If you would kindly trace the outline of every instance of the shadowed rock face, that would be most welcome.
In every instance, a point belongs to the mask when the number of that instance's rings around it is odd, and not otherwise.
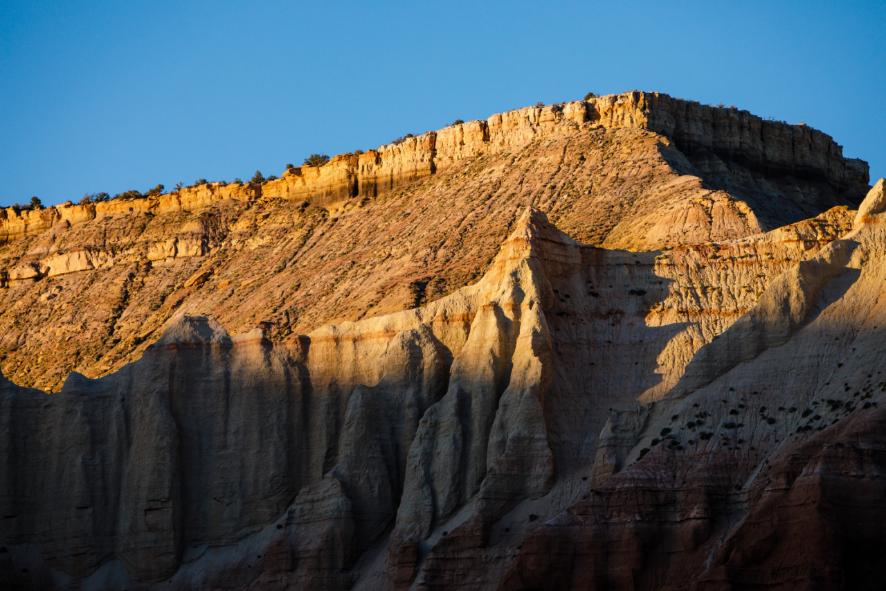
[[[233,331],[249,324],[249,309],[284,308],[294,292],[276,292],[275,283],[300,277],[280,271],[242,270],[251,282],[269,276],[264,285],[220,295],[222,281],[246,281],[231,265],[266,265],[275,245],[251,250],[263,228],[298,237],[300,256],[319,263],[307,292],[321,302],[359,300],[368,289],[320,272],[332,234],[359,231],[358,210],[329,214],[314,226],[273,229],[275,216],[311,208],[252,194],[241,208],[210,201],[199,214],[158,212],[150,223],[131,217],[88,220],[8,242],[5,253],[89,235],[91,224],[140,224],[173,254],[156,267],[137,258],[125,281],[130,299],[165,282],[175,287],[140,335],[159,334],[144,343],[117,341],[118,360],[133,360],[98,380],[71,373],[56,395],[0,381],[0,583],[7,587],[336,589],[537,588],[657,589],[696,586],[715,589],[775,586],[876,588],[877,547],[883,542],[883,397],[886,392],[886,307],[880,296],[886,275],[886,229],[881,180],[855,212],[843,206],[814,210],[824,187],[851,187],[858,166],[797,148],[800,137],[814,147],[831,140],[806,128],[791,132],[794,158],[751,140],[790,128],[768,123],[731,145],[720,112],[655,95],[631,94],[545,110],[526,110],[459,127],[462,140],[436,132],[433,171],[418,175],[423,135],[395,175],[373,192],[388,210],[391,262],[351,271],[360,280],[416,263],[404,258],[452,226],[441,210],[468,207],[459,243],[437,245],[448,261],[403,292],[408,309],[356,319],[384,307],[350,303],[326,314],[352,317],[298,333],[298,320]],[[586,173],[632,177],[626,158],[657,158],[668,149],[688,167],[703,149],[757,174],[790,173],[817,215],[764,232],[749,199],[709,191],[698,177],[677,177],[665,159],[629,208],[602,195],[568,197]],[[546,183],[563,183],[563,194],[532,194],[530,208],[490,198],[438,205],[431,198],[514,175],[536,184],[539,164],[550,151],[562,154]],[[77,303],[101,275],[97,267],[50,276],[36,263],[39,278],[10,280],[9,294],[57,293],[50,316],[82,310],[87,323],[101,319]],[[113,334],[140,316],[128,301],[116,304]],[[381,244],[358,249],[349,241],[340,252],[369,261]],[[598,142],[583,161],[566,156],[589,137]],[[580,168],[602,154],[617,158],[618,167]],[[199,238],[169,237],[176,223],[185,223]],[[759,120],[735,111],[738,128],[752,128]],[[449,293],[434,291],[434,277],[449,277]],[[224,310],[219,318],[190,313],[201,307]],[[457,267],[481,269],[470,283]],[[299,170],[305,180],[334,170]],[[414,221],[399,223],[395,212],[408,210]],[[498,244],[488,259],[482,254],[494,237]],[[38,358],[28,361],[28,372],[41,372]],[[323,208],[338,199],[329,188]]]

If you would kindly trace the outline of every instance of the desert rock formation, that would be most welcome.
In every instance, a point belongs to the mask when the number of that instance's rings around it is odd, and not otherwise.
[[[650,250],[741,238],[816,215],[835,205],[857,206],[867,189],[866,164],[845,158],[832,138],[810,128],[763,120],[741,110],[712,108],[651,93],[629,93],[580,102],[522,109],[424,134],[363,153],[337,157],[322,167],[303,167],[262,185],[202,185],[155,198],[62,206],[34,211],[5,210],[0,229],[7,242],[0,248],[0,366],[5,375],[24,385],[57,391],[71,370],[96,378],[139,358],[147,345],[160,337],[177,314],[209,315],[236,334],[269,322],[276,340],[313,329],[322,324],[388,313],[436,299],[476,280],[489,265],[519,212],[528,205],[544,211],[557,226],[579,242],[615,249]]]
[[[886,203],[882,179],[868,192],[866,164],[843,158],[839,146],[821,132],[648,93],[633,93],[496,115],[291,172],[262,186],[205,185],[152,199],[7,213],[3,228],[2,382],[0,386],[0,583],[27,588],[482,589],[581,588],[604,589],[733,588],[757,585],[876,588],[876,549],[884,540],[882,400],[886,390],[886,301]]]

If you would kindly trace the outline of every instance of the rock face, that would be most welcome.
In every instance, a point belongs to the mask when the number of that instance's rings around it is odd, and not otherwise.
[[[70,370],[97,378],[138,359],[180,313],[212,316],[235,334],[269,322],[275,341],[327,324],[393,312],[444,296],[476,280],[490,264],[514,220],[527,205],[543,211],[562,230],[579,242],[613,249],[652,250],[742,238],[818,215],[834,205],[857,206],[867,189],[867,165],[842,157],[840,147],[828,136],[811,128],[766,121],[740,110],[711,108],[653,93],[628,93],[588,101],[522,109],[430,132],[360,154],[338,156],[322,167],[300,167],[262,185],[201,185],[157,197],[18,212],[7,208],[0,216],[0,355],[0,369],[17,383],[57,392]]]
[[[0,583],[8,588],[321,589],[567,588],[630,589],[783,587],[876,588],[884,519],[885,416],[878,406],[886,393],[886,301],[886,231],[882,180],[867,194],[867,171],[822,133],[644,92],[506,113],[301,169],[259,186],[203,186],[154,199],[8,215],[0,261],[5,265],[3,367],[18,383],[0,381]],[[28,385],[54,385],[74,367],[94,377],[71,372],[51,396]]]

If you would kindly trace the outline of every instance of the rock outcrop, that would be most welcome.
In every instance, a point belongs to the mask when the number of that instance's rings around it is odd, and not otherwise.
[[[876,588],[883,505],[886,328],[886,232],[882,179],[860,200],[867,173],[824,134],[651,94],[633,93],[499,115],[295,171],[259,187],[204,187],[191,196],[137,201],[148,209],[107,214],[124,202],[99,203],[89,218],[60,220],[46,209],[46,228],[11,232],[0,253],[4,267],[3,366],[16,381],[0,380],[0,585],[11,588],[498,589],[560,588],[633,589],[779,587]],[[67,375],[52,395],[27,385],[53,384]]]
[[[71,370],[96,378],[139,358],[149,343],[159,338],[177,314],[210,315],[236,334],[266,321],[277,340],[330,323],[393,312],[441,297],[474,281],[490,264],[520,210],[530,205],[544,211],[559,228],[582,243],[610,248],[647,251],[742,238],[818,215],[835,205],[857,206],[867,184],[866,164],[845,158],[832,138],[810,128],[762,120],[743,111],[707,107],[653,93],[629,93],[585,101],[522,109],[424,134],[363,153],[339,156],[321,167],[303,166],[261,185],[207,184],[156,197],[22,211],[7,209],[0,216],[0,347],[0,369],[19,384],[57,391]]]

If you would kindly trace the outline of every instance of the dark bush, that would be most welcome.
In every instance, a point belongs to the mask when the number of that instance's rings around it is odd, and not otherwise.
[[[414,134],[408,133],[407,134],[398,138],[394,139],[391,143],[395,145],[397,145],[403,143],[406,139],[415,137]]]
[[[104,202],[109,200],[110,199],[110,195],[106,192],[101,192],[94,195],[93,196],[93,201],[97,203],[100,202]]]
[[[304,165],[309,166],[317,167],[322,166],[328,162],[329,162],[330,158],[328,155],[324,154],[315,153],[310,155],[304,159]]]
[[[588,92],[584,97],[584,101],[588,101],[592,99],[597,98],[598,94],[597,96],[594,92]]]
[[[253,176],[250,181],[251,184],[260,184],[265,181],[265,179],[261,171],[257,170]]]
[[[94,197],[90,194],[86,194],[79,200],[79,204],[82,205],[87,205],[93,203]]]
[[[32,196],[30,202],[30,207],[33,209],[42,209],[43,207],[42,201],[36,196]]]
[[[465,122],[461,119],[457,119],[453,121],[451,125],[453,126],[456,125],[460,125],[464,123]]]
[[[158,184],[151,189],[145,194],[150,197],[154,197],[158,196],[162,194],[165,188],[163,184]]]
[[[194,182],[192,186],[206,185],[208,183],[207,179],[203,178],[199,178]]]

